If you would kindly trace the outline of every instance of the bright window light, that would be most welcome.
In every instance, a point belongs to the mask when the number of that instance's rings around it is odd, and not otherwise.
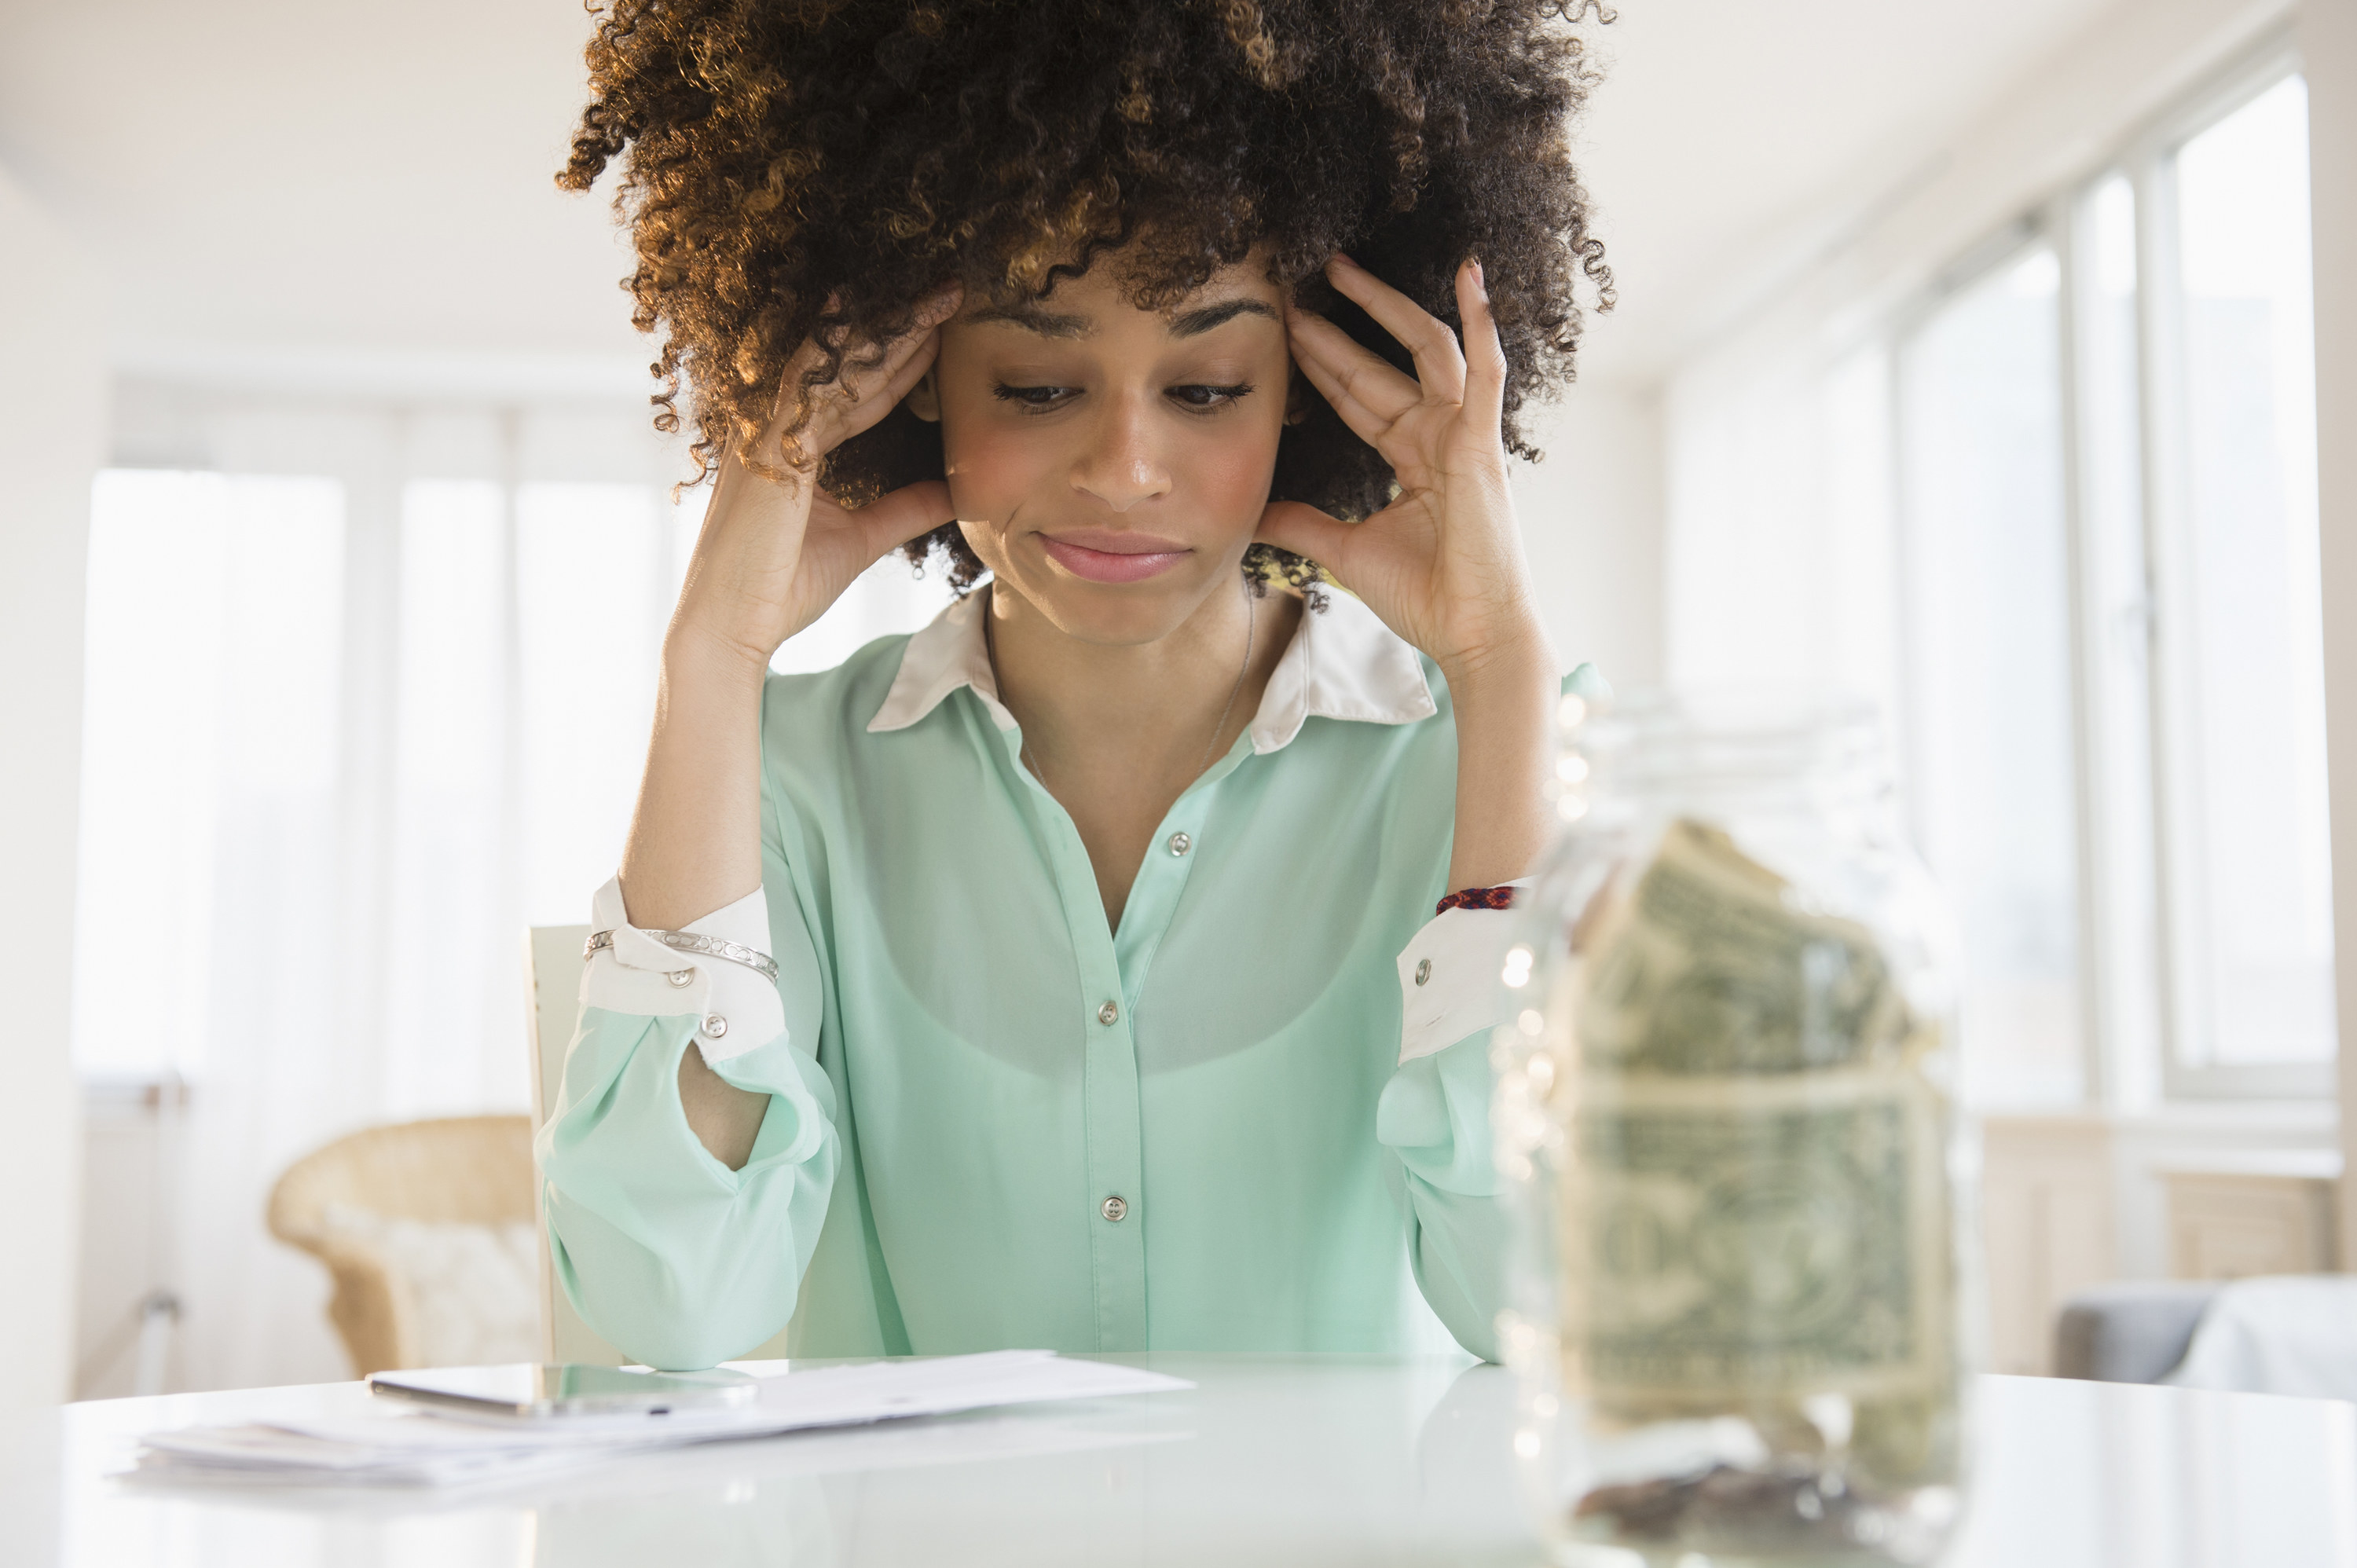
[[[587,918],[588,895],[614,874],[625,838],[651,731],[660,631],[666,615],[669,540],[651,486],[597,483],[532,483],[518,489],[516,609],[519,628],[522,819],[521,825],[522,914],[530,924],[569,924]]]
[[[2173,555],[2182,677],[2171,686],[2179,909],[2185,1015],[2179,1058],[2194,1069],[2328,1062],[2335,1053],[2321,644],[2305,82],[2291,76],[2185,144],[2174,160],[2183,423],[2183,532]]]
[[[94,485],[89,565],[73,1057],[83,1077],[149,1080],[202,1074],[212,1018],[257,1000],[223,992],[269,976],[327,972],[326,954],[306,953],[307,932],[320,929],[280,898],[287,865],[335,863],[343,575],[343,489],[330,479],[110,469]],[[217,946],[255,943],[256,962],[217,966]],[[311,1004],[301,985],[281,985],[266,1006]]]
[[[1966,1095],[1984,1106],[2068,1105],[2083,1093],[2068,553],[2060,406],[2060,272],[2055,251],[2040,244],[1944,301],[1903,347],[1900,361],[1900,478],[1910,607],[1911,779],[1922,846],[1959,914],[1966,963],[1962,1052]]]

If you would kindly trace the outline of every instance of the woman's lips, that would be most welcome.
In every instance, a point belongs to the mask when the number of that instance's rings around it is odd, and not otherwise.
[[[1090,581],[1120,584],[1138,582],[1165,572],[1191,552],[1185,545],[1152,536],[1108,532],[1084,531],[1059,536],[1041,535],[1043,546],[1050,559],[1075,575]]]

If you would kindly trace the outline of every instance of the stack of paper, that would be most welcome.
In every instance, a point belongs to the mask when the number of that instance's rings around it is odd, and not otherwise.
[[[268,1484],[436,1486],[523,1478],[613,1457],[670,1447],[1009,1405],[1191,1388],[1184,1380],[1118,1365],[1061,1359],[1045,1350],[1006,1352],[794,1370],[764,1379],[754,1404],[724,1411],[547,1420],[466,1419],[388,1400],[377,1400],[362,1415],[280,1418],[256,1424],[189,1428],[149,1434],[143,1440],[142,1470]]]

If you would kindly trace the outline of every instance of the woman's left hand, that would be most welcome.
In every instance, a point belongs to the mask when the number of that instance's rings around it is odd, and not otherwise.
[[[1341,521],[1301,502],[1275,502],[1266,508],[1257,539],[1317,561],[1402,638],[1435,660],[1453,684],[1498,664],[1553,663],[1532,596],[1508,480],[1501,422],[1506,364],[1479,263],[1467,261],[1455,278],[1465,346],[1447,325],[1357,264],[1338,254],[1325,269],[1330,283],[1410,350],[1417,375],[1412,379],[1315,313],[1287,308],[1291,352],[1306,376],[1351,428],[1392,466],[1401,490],[1392,504],[1358,523]]]

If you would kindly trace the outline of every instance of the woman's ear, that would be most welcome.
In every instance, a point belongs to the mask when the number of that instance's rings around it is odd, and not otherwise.
[[[935,370],[928,369],[924,375],[903,397],[901,405],[920,420],[930,423],[940,423],[941,408]]]

